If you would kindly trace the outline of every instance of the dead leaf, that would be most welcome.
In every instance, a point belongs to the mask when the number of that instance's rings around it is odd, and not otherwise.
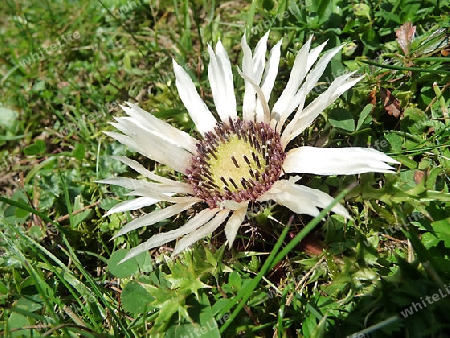
[[[420,184],[423,179],[424,179],[425,173],[425,172],[420,170],[416,170],[414,173],[414,182],[415,180],[416,184]]]
[[[303,251],[307,254],[311,256],[317,256],[322,254],[324,249],[324,245],[323,244],[316,235],[312,234],[308,234],[298,245],[298,248]]]
[[[409,50],[416,31],[416,26],[413,26],[411,22],[406,22],[406,23],[402,25],[399,29],[396,30],[396,34],[397,38],[396,40],[399,44],[405,55],[409,55]]]
[[[392,115],[397,118],[402,118],[403,116],[403,109],[400,104],[400,101],[387,89],[383,87],[380,87],[380,94],[381,100],[385,109],[389,115]]]
[[[376,88],[375,86],[369,94],[369,99],[371,104],[375,107],[377,99],[376,98]]]

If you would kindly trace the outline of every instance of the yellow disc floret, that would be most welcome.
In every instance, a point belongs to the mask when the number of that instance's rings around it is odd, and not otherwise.
[[[229,123],[218,124],[213,131],[205,132],[204,139],[197,144],[197,154],[192,157],[191,166],[187,173],[188,180],[192,186],[196,195],[201,198],[212,208],[218,207],[222,201],[231,200],[239,202],[246,201],[254,201],[272,186],[282,173],[282,165],[286,155],[282,146],[279,134],[267,124],[260,122],[243,121],[239,119],[233,120],[229,119]]]
[[[258,175],[265,170],[266,164],[264,157],[253,147],[243,139],[238,139],[237,135],[233,135],[229,138],[227,143],[223,143],[218,146],[216,152],[217,159],[211,158],[207,163],[209,164],[212,180],[219,188],[223,193],[227,189],[233,192],[241,189],[245,189],[241,182],[251,181],[255,179],[255,175]]]

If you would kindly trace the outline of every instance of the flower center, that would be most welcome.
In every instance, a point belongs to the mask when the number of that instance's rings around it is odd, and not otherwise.
[[[280,135],[267,124],[260,122],[243,121],[239,119],[234,120],[230,119],[228,123],[218,124],[213,131],[205,133],[203,140],[197,143],[197,154],[192,157],[191,168],[187,170],[187,177],[196,195],[204,200],[210,208],[219,207],[221,201],[232,200],[237,202],[248,201],[254,201],[272,186],[281,174],[283,162],[286,156],[281,143]]]

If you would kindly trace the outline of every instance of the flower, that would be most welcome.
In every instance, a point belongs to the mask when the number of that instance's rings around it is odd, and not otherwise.
[[[177,254],[199,240],[209,235],[224,222],[227,241],[230,247],[246,215],[249,202],[262,202],[272,200],[298,214],[319,215],[319,209],[328,206],[334,198],[321,191],[297,184],[298,177],[283,179],[284,174],[297,173],[308,173],[322,175],[344,175],[371,172],[391,173],[394,169],[386,163],[399,163],[388,156],[374,149],[356,148],[318,148],[306,146],[286,150],[286,146],[309,126],[323,110],[362,78],[352,77],[353,73],[345,74],[336,78],[326,90],[305,107],[306,96],[314,87],[330,61],[342,47],[333,48],[318,58],[326,43],[310,50],[311,37],[297,54],[289,79],[283,92],[271,109],[268,104],[278,71],[281,41],[273,47],[266,63],[268,31],[257,45],[253,54],[244,36],[241,42],[243,51],[242,70],[237,69],[245,82],[242,117],[238,116],[231,65],[228,56],[221,42],[217,43],[215,51],[208,45],[209,57],[208,76],[219,121],[200,97],[192,80],[180,65],[173,61],[177,89],[182,100],[201,137],[200,141],[159,119],[130,102],[122,107],[128,116],[116,118],[117,123],[112,123],[120,132],[104,132],[108,135],[154,161],[168,166],[185,176],[184,182],[172,180],[149,171],[139,163],[126,157],[114,157],[149,179],[145,180],[117,177],[99,181],[130,189],[129,195],[138,197],[132,200],[119,203],[106,214],[134,210],[160,202],[170,202],[170,206],[149,213],[126,224],[114,237],[145,226],[149,226],[187,210],[196,204],[202,204],[206,207],[190,219],[180,228],[152,236],[149,240],[130,250],[125,259],[130,258],[150,249],[178,239],[173,254]],[[336,205],[331,211],[350,219],[349,212],[341,205]]]

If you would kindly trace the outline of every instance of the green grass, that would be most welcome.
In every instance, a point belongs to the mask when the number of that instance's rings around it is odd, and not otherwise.
[[[1,33],[0,74],[0,336],[11,337],[200,337],[346,337],[442,337],[450,331],[448,299],[432,297],[450,291],[450,153],[449,110],[450,56],[450,1],[383,1],[374,3],[270,1],[239,2],[173,1],[122,0],[74,1],[5,0],[0,6]],[[213,107],[207,80],[207,45],[221,39],[233,64],[241,64],[240,38],[245,31],[252,47],[269,28],[271,44],[283,37],[281,66],[275,91],[281,94],[297,51],[312,33],[314,47],[328,39],[327,49],[345,43],[345,48],[323,75],[322,84],[307,100],[323,91],[336,76],[353,69],[367,77],[337,101],[295,143],[299,145],[321,143],[327,146],[371,146],[402,162],[397,174],[326,177],[303,175],[302,183],[338,196],[355,217],[349,222],[334,214],[315,218],[293,215],[287,209],[269,204],[254,207],[259,216],[250,214],[232,250],[225,249],[223,231],[218,231],[172,261],[169,248],[165,247],[141,255],[121,265],[117,264],[127,251],[155,233],[184,224],[187,215],[113,240],[112,235],[137,213],[119,214],[101,218],[113,205],[128,198],[124,189],[99,185],[94,181],[115,175],[134,175],[124,166],[109,157],[124,154],[143,160],[103,134],[115,116],[121,116],[120,103],[131,101],[181,129],[194,134],[194,127],[177,94],[171,63],[173,58],[187,69],[204,90],[206,103]],[[416,26],[415,40],[406,54],[396,41],[396,30],[408,20]],[[402,111],[383,106],[382,93],[394,95]],[[166,175],[174,175],[159,165],[156,169]],[[147,167],[155,169],[154,163],[146,162]]]

